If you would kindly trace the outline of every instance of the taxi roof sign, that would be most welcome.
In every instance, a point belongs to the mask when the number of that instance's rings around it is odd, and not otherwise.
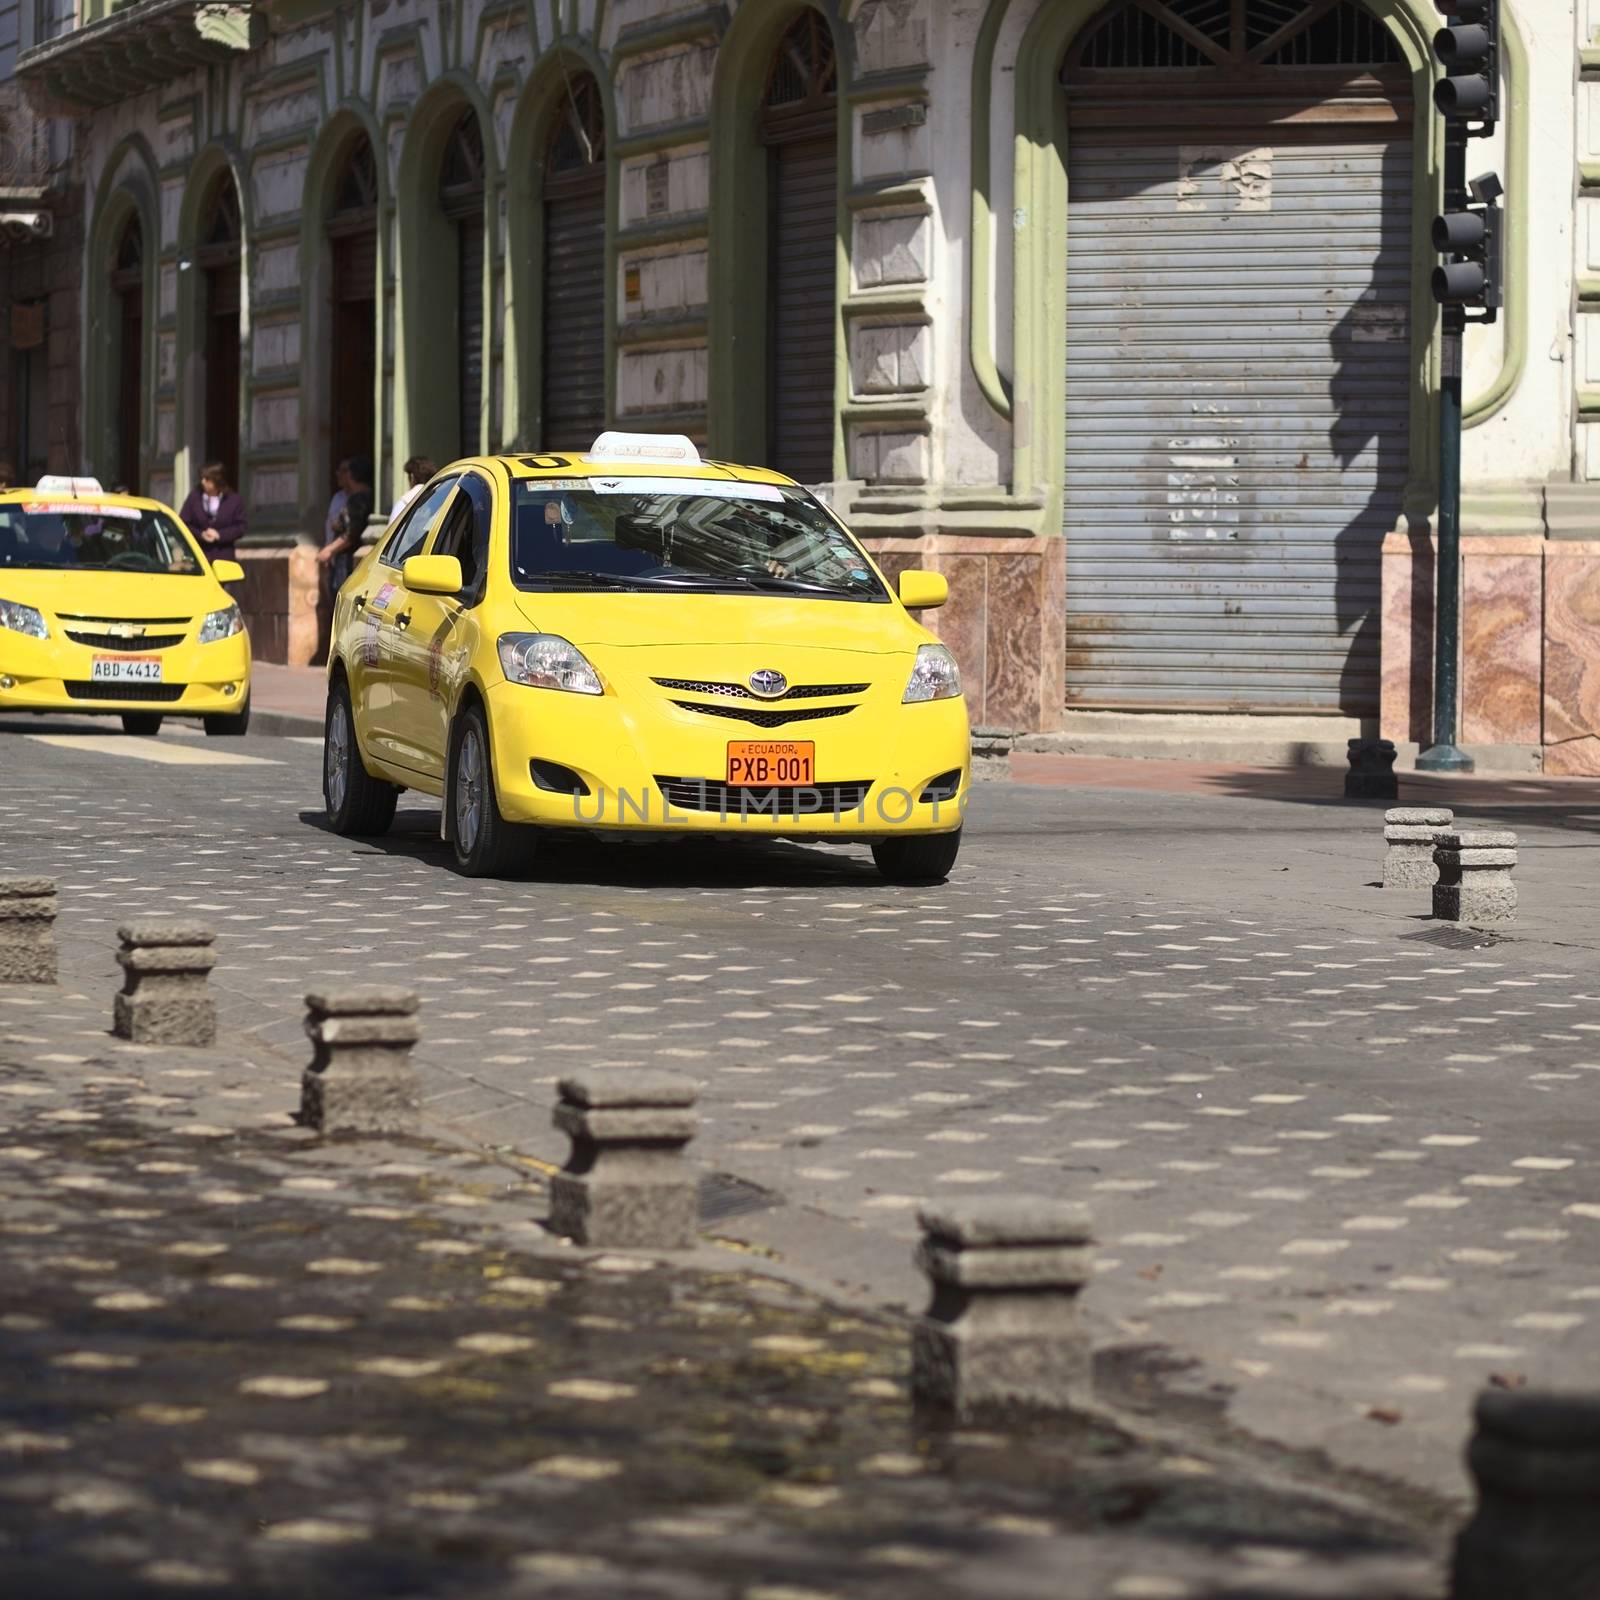
[[[97,478],[87,476],[45,475],[38,480],[35,488],[37,493],[77,496],[81,494],[103,494],[103,486]]]
[[[599,435],[587,453],[591,460],[639,461],[668,463],[682,465],[701,465],[701,457],[692,440],[681,434],[632,433],[608,429]]]

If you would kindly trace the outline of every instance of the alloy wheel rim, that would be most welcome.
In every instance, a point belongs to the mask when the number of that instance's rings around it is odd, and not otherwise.
[[[347,792],[349,763],[349,724],[343,703],[334,706],[326,753],[326,788],[330,809],[337,810],[342,806]]]
[[[482,818],[483,796],[483,769],[481,745],[476,729],[469,729],[464,737],[459,760],[456,784],[456,831],[459,844],[463,852],[470,852],[477,839]]]

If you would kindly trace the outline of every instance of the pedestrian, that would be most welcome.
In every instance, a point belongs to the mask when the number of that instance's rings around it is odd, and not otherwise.
[[[343,510],[348,497],[346,478],[350,462],[348,457],[339,459],[334,472],[334,491],[329,501],[325,519],[321,545],[326,546],[337,537],[336,524],[339,515]]]
[[[434,461],[426,456],[414,455],[405,462],[403,467],[408,479],[408,488],[396,501],[389,514],[389,522],[395,522],[423,490],[437,469]]]
[[[328,568],[330,585],[336,594],[348,577],[358,558],[360,544],[372,511],[371,464],[365,457],[351,457],[344,465],[343,480],[347,498],[335,522],[335,537],[318,552],[317,561]]]
[[[0,492],[6,492],[16,487],[16,470],[9,461],[0,460]]]
[[[199,539],[209,560],[234,559],[236,544],[247,532],[247,520],[242,496],[231,487],[225,465],[214,461],[202,466],[199,484],[189,493],[180,511],[180,517],[192,534]]]

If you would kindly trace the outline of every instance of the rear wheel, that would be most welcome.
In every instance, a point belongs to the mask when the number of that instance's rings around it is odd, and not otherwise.
[[[334,830],[345,836],[379,835],[387,832],[393,820],[400,789],[369,774],[365,768],[356,732],[347,681],[340,676],[330,688],[325,721],[323,784],[327,816]]]
[[[447,830],[459,870],[471,877],[502,877],[526,864],[532,852],[534,829],[508,822],[501,816],[494,784],[487,719],[480,706],[470,706],[457,722],[452,740],[446,794]]]
[[[164,719],[163,714],[150,712],[126,712],[121,714],[121,723],[126,734],[140,736],[154,736],[158,734]]]
[[[957,858],[961,842],[961,829],[949,833],[879,840],[872,845],[874,861],[883,877],[892,883],[909,885],[941,883],[946,879]]]
[[[219,713],[206,715],[202,718],[205,735],[213,737],[242,736],[247,732],[250,720],[250,704],[247,698],[237,714]]]

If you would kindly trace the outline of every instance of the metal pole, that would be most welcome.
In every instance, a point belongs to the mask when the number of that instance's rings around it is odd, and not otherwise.
[[[1464,307],[1449,305],[1442,307],[1439,488],[1437,535],[1433,745],[1418,756],[1417,770],[1435,772],[1471,772],[1474,760],[1458,747],[1460,604],[1460,523],[1463,337],[1466,321]],[[1466,182],[1466,128],[1458,121],[1446,123],[1444,182],[1446,212],[1465,205],[1469,199]]]

